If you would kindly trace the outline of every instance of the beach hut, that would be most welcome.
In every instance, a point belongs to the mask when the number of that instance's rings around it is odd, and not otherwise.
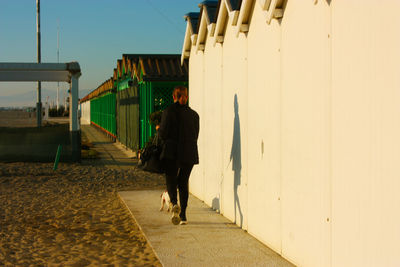
[[[400,52],[399,17],[396,12],[400,7],[399,1],[360,1],[316,0],[309,1],[281,0],[222,0],[200,2],[200,12],[188,13],[185,17],[187,24],[181,60],[189,59],[190,105],[199,113],[201,122],[199,141],[200,164],[194,167],[190,180],[191,192],[297,266],[399,266],[400,261],[397,255],[400,219],[398,212],[400,197],[394,189],[400,187],[400,138],[400,126],[398,122],[400,115]]]
[[[157,54],[123,54],[122,59],[117,62],[117,68],[114,74],[117,91],[117,121],[118,129],[117,133],[119,141],[126,146],[135,151],[144,147],[146,143],[155,132],[154,126],[150,124],[149,117],[152,112],[163,110],[172,102],[172,91],[175,86],[180,85],[187,85],[188,68],[186,60],[181,66],[180,61],[181,55]]]
[[[86,125],[90,124],[91,120],[90,119],[90,102],[89,95],[87,95],[81,99],[79,100],[80,106],[81,116],[80,121],[82,125]]]
[[[123,59],[117,61],[117,68],[114,69],[114,78],[116,91],[117,133],[118,141],[131,150],[136,151],[139,149],[139,130],[138,126],[139,116],[139,106],[137,89],[133,85],[133,75],[131,66],[127,64],[125,56]]]
[[[110,137],[115,140],[116,138],[116,94],[114,90],[113,91],[114,86],[113,77],[104,82],[97,88],[88,95],[88,97],[90,100],[90,120],[91,124],[95,126],[104,132]]]

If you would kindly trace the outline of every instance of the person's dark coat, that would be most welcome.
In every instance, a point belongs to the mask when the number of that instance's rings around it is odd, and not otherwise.
[[[160,126],[158,132],[163,144],[163,150],[161,153],[160,158],[162,159],[177,160],[177,147],[178,143],[179,133],[180,124],[178,118],[178,109],[180,109],[180,104],[177,102],[168,107],[163,111]]]
[[[192,110],[189,106],[184,105],[179,107],[178,111],[179,127],[178,150],[178,164],[199,164],[197,141],[199,133],[199,116],[196,111]]]
[[[177,102],[176,102],[163,111],[159,132],[159,136],[164,143],[162,152],[160,158],[163,159],[176,160],[178,164],[198,164],[199,162],[197,142],[199,131],[199,114],[186,105],[181,105]]]

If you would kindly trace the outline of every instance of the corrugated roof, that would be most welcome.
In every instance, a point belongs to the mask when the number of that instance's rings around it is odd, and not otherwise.
[[[227,0],[227,2],[229,2],[231,6],[233,11],[240,11],[242,0]],[[220,11],[220,7],[222,2],[224,2],[223,0],[219,0],[217,6],[215,17],[217,19],[219,11]]]
[[[200,16],[198,12],[193,12],[187,13],[184,17],[187,22],[187,28],[185,34],[181,56],[182,61],[189,58],[191,53],[192,47],[196,47],[196,51],[205,49],[205,43],[212,38],[206,38],[207,36],[203,31],[203,19],[205,18],[208,24],[206,29],[208,36],[215,37],[212,41],[215,43],[223,43],[225,32],[229,22],[232,26],[236,26],[236,36],[238,36],[240,32],[248,32],[249,28],[249,21],[251,18],[251,13],[255,0],[250,1],[236,0],[207,0],[202,2],[198,5],[200,9]],[[268,25],[272,18],[281,18],[284,11],[285,0],[278,0],[268,5],[274,4],[273,9],[280,9],[279,16],[272,12],[265,10]],[[202,17],[207,15],[207,17]]]
[[[243,0],[228,0],[230,3],[233,11],[234,10],[240,10],[241,5],[242,1]]]
[[[180,64],[181,56],[180,54],[124,54],[123,56],[130,65],[134,73],[132,73],[137,79],[147,81],[186,81],[188,78],[188,63],[186,60],[183,65]],[[142,77],[138,77],[142,73]]]
[[[118,79],[117,68],[114,68],[113,73],[113,79],[116,80]]]
[[[99,86],[83,98],[80,101],[80,103],[82,103],[91,99],[99,96],[113,89],[113,79],[112,77],[105,81]]]
[[[116,77],[121,77],[123,73],[122,72],[122,60],[120,59],[118,60],[117,61],[117,74],[118,76]]]
[[[215,5],[213,4],[217,5],[218,3],[218,1],[216,0],[205,0],[207,1],[203,1],[199,4],[199,8],[201,5]]]
[[[192,28],[192,32],[193,34],[197,34],[198,24],[199,22],[200,12],[191,12],[189,13],[188,13],[184,16],[185,20],[189,20],[190,24]]]
[[[198,5],[200,9],[200,15],[198,19],[197,32],[198,33],[199,31],[202,18],[203,14],[204,14],[203,10],[206,9],[206,14],[208,15],[208,19],[209,23],[215,23],[217,18],[216,17],[217,8],[218,4],[218,1],[207,0],[202,2]]]
[[[112,90],[114,85],[114,81],[121,77],[123,71],[121,70],[125,69],[125,72],[131,72],[132,76],[139,80],[148,81],[188,81],[188,60],[185,60],[181,66],[181,54],[123,54],[123,59],[117,60],[117,67],[113,71],[113,77],[107,80],[79,101],[82,103]],[[142,77],[138,77],[142,73],[143,73]]]
[[[87,101],[88,99],[89,101],[89,94],[87,95],[81,99],[80,100],[79,102],[82,103]]]
[[[216,15],[217,9],[218,1],[203,1],[205,2],[209,2],[203,5],[206,7],[207,13],[209,17],[210,21],[210,23],[215,23],[217,19]]]

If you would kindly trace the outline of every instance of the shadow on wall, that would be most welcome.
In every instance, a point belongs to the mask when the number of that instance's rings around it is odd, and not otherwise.
[[[240,218],[240,222],[239,226],[242,227],[243,221],[243,215],[241,209],[239,198],[237,190],[241,182],[241,171],[242,167],[241,156],[241,141],[240,128],[239,107],[237,95],[235,93],[234,100],[234,112],[235,114],[234,119],[233,138],[231,152],[230,157],[230,161],[232,161],[232,169],[234,172],[234,184],[233,182],[234,188],[234,212],[235,224],[236,222],[237,215],[236,213],[238,209]]]

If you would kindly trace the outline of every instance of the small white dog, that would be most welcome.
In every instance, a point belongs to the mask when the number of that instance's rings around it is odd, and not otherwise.
[[[168,194],[167,190],[163,192],[160,197],[161,197],[161,204],[160,211],[163,211],[164,207],[164,204],[166,204],[167,208],[167,212],[170,212],[172,209],[172,204],[170,200],[169,194]]]

